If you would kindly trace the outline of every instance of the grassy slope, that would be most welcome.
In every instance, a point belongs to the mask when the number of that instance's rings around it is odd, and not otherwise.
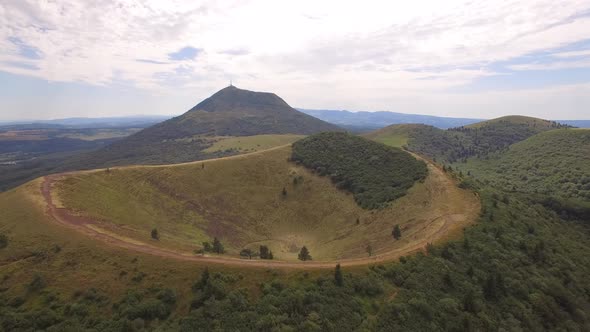
[[[237,151],[243,153],[264,150],[274,147],[292,143],[306,136],[302,135],[293,135],[289,134],[275,135],[267,135],[244,136],[238,137],[220,137],[208,148],[202,151],[209,153],[220,152],[231,150]]]
[[[584,199],[590,201],[590,130],[584,129],[560,129],[545,132],[513,145],[505,152],[493,155],[485,159],[470,159],[466,164],[458,163],[456,167],[464,172],[470,171],[475,177],[488,182],[494,185],[523,192],[562,196],[566,198]]]
[[[540,130],[547,130],[554,129],[560,125],[552,121],[531,117],[515,115],[510,116],[505,116],[485,121],[480,122],[466,126],[464,127],[471,128],[479,128],[500,125],[498,126],[513,125],[520,125],[533,128],[536,128]]]
[[[444,214],[461,212],[471,202],[473,195],[459,190],[440,188],[439,179],[428,177],[425,182],[410,189],[409,194],[394,202],[390,208],[372,212],[361,209],[350,195],[336,189],[329,179],[314,175],[305,169],[287,161],[292,151],[288,147],[244,156],[173,167],[144,167],[112,170],[74,176],[64,181],[60,189],[61,199],[65,205],[101,219],[114,222],[126,229],[125,235],[142,241],[149,240],[149,231],[156,226],[162,235],[159,245],[192,251],[204,241],[216,236],[221,238],[230,254],[235,255],[242,247],[268,244],[279,259],[296,259],[297,249],[304,245],[310,249],[313,257],[319,260],[366,256],[365,248],[370,242],[376,254],[406,245],[412,241],[414,234],[434,232],[438,224],[432,220]],[[392,241],[391,230],[394,224],[401,224],[407,238],[401,241]],[[440,198],[459,196],[451,205]],[[300,175],[303,181],[295,186],[292,180]],[[287,192],[286,197],[282,195],[283,186]],[[361,224],[355,224],[358,217]]]
[[[82,236],[75,232],[52,223],[44,214],[44,206],[39,192],[40,180],[36,180],[13,190],[0,194],[0,232],[7,235],[9,240],[8,247],[0,250],[0,277],[2,287],[9,289],[4,293],[8,298],[21,297],[32,302],[27,302],[27,306],[42,308],[43,294],[32,293],[27,290],[27,286],[36,274],[41,275],[47,286],[43,293],[52,293],[63,300],[69,300],[75,292],[95,288],[114,300],[130,289],[139,288],[146,288],[152,285],[165,285],[178,291],[178,311],[187,311],[190,294],[184,294],[204,268],[198,264],[166,260],[159,258],[106,247],[101,243]],[[245,271],[246,275],[254,280],[264,280],[264,274],[256,278],[256,273]],[[146,274],[142,281],[134,282],[132,278],[142,273]],[[230,271],[221,266],[213,269],[215,271]],[[105,306],[104,313],[109,312],[110,308]]]

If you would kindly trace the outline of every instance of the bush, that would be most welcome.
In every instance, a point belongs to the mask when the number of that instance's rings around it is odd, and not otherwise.
[[[32,279],[28,286],[28,290],[31,292],[35,292],[45,288],[46,284],[46,283],[43,277],[39,274],[35,274]]]
[[[3,249],[7,247],[8,245],[8,239],[6,235],[4,234],[0,234],[0,249]]]

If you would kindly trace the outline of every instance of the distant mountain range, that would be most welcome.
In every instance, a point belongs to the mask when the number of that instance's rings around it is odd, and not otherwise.
[[[4,128],[13,127],[20,130],[47,128],[65,128],[78,129],[83,128],[87,129],[98,128],[117,128],[128,127],[144,128],[166,120],[173,116],[157,115],[140,115],[138,116],[112,117],[96,118],[84,118],[80,117],[76,118],[69,118],[49,120],[27,120],[4,122],[0,122],[0,128]]]
[[[362,111],[358,112],[354,112],[343,110],[322,110],[300,109],[298,110],[323,120],[353,131],[369,131],[385,127],[394,124],[421,124],[430,125],[441,129],[445,129],[469,125],[485,120],[486,119],[468,118],[457,118],[410,114],[391,112],[386,111],[370,112]],[[590,128],[590,120],[555,120],[560,123],[582,128]]]
[[[369,131],[385,127],[394,124],[424,124],[443,129],[465,126],[485,120],[477,118],[457,118],[390,112],[386,111],[370,112],[365,111],[355,112],[343,110],[325,110],[303,109],[296,109],[301,112],[352,131]],[[141,115],[137,116],[94,118],[69,118],[50,120],[28,120],[4,122],[0,122],[0,128],[15,126],[18,130],[46,128],[71,128],[75,129],[86,128],[115,128],[126,127],[145,128],[169,119],[173,117],[168,115]],[[590,128],[590,120],[554,120],[557,122],[581,128]]]

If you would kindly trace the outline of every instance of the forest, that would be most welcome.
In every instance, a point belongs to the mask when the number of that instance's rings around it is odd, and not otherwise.
[[[417,181],[425,178],[427,171],[425,163],[416,159],[400,149],[374,142],[358,136],[339,132],[328,132],[314,135],[293,143],[292,161],[301,164],[322,176],[329,176],[336,186],[353,194],[358,205],[366,209],[376,209],[384,207],[389,202],[406,194],[407,190]]]

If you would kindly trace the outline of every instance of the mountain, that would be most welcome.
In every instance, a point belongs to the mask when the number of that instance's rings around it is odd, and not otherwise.
[[[383,111],[375,112],[368,112],[364,111],[356,112],[352,112],[344,110],[322,110],[300,109],[300,111],[331,123],[335,124],[352,131],[365,132],[381,128],[395,124],[424,124],[443,129],[465,126],[476,123],[481,122],[483,119],[442,117],[425,115],[409,114]],[[581,128],[590,128],[590,120],[556,120],[555,122]]]
[[[450,163],[476,156],[482,157],[494,152],[505,149],[512,144],[522,141],[536,134],[549,130],[572,127],[552,121],[522,116],[507,116],[465,126],[452,128],[445,130],[421,124],[403,125],[392,125],[373,132],[366,135],[367,137],[387,144],[406,147],[410,150],[441,161]]]
[[[444,129],[472,124],[483,120],[482,119],[460,118],[441,117],[424,115],[398,113],[385,111],[371,112],[362,111],[360,112],[352,112],[344,110],[321,110],[299,109],[300,111],[326,121],[351,130],[365,131],[372,130],[395,124],[405,124],[420,123]]]
[[[173,118],[143,130],[103,149],[84,156],[71,163],[88,168],[127,164],[152,164],[175,163],[217,157],[235,152],[221,151],[213,154],[203,151],[211,146],[221,137],[249,136],[267,134],[281,135],[290,134],[306,135],[326,131],[339,131],[343,129],[295,110],[282,99],[273,93],[256,92],[240,89],[234,86],[229,86],[219,91],[195,106],[183,115]]]

